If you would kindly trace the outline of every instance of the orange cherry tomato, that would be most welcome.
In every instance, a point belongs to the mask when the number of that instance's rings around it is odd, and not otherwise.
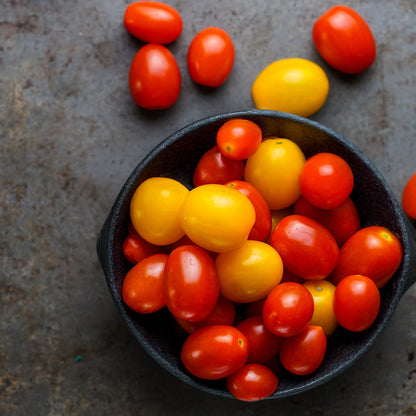
[[[416,220],[416,173],[411,177],[406,184],[402,194],[402,206],[405,213],[412,219]]]

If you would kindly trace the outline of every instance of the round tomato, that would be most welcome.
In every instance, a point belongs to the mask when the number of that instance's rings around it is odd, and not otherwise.
[[[249,120],[241,119],[232,119],[223,124],[218,131],[216,137],[216,141],[221,153],[229,159],[238,160],[246,159],[250,156],[255,153],[262,140],[262,130],[257,124]]]
[[[137,234],[129,234],[125,239],[123,243],[123,252],[125,257],[130,263],[135,264],[147,257],[151,255],[159,252],[161,248],[148,242],[141,237]]]
[[[369,328],[375,320],[378,314],[380,307],[380,295],[379,290],[373,280],[365,276],[359,275],[351,275],[346,277],[336,286],[333,305],[336,318],[341,326],[353,332],[359,332]]]
[[[322,209],[332,209],[338,207],[348,198],[352,191],[354,182],[352,170],[345,160],[339,156],[331,153],[322,152],[314,155],[307,160],[299,176],[299,182],[300,190],[304,198],[308,200],[313,205]]]
[[[224,83],[231,72],[234,62],[235,51],[233,43],[229,35],[222,29],[215,27],[209,27],[201,31],[195,36],[190,45],[188,50],[187,61],[189,73],[194,82],[209,87],[217,87]]]
[[[270,369],[260,364],[245,364],[242,368],[232,375],[227,378],[226,385],[229,392],[237,399],[243,401],[251,402],[260,400],[270,396],[275,392],[278,386],[278,378]]]
[[[334,238],[326,228],[316,221],[308,217],[300,215],[291,215],[282,219],[271,235],[270,244],[278,251],[282,258],[284,266],[290,273],[307,280],[318,280],[323,279],[329,275],[334,269],[337,264],[339,256],[339,248]]]
[[[408,181],[405,186],[402,195],[402,206],[404,211],[407,215],[409,217],[416,220],[416,172]]]
[[[330,336],[334,332],[338,325],[337,319],[336,319],[333,306],[335,287],[332,283],[326,280],[321,280],[317,281],[305,281],[302,286],[306,287],[313,297],[314,303],[314,312],[310,324],[322,327],[326,336]]]
[[[290,140],[283,138],[272,137],[267,139],[263,140],[255,154],[248,158],[245,166],[244,177],[245,181],[251,183],[260,193],[266,201],[271,210],[278,210],[289,207],[300,197],[299,176],[305,162],[305,157],[302,151],[297,144]]]
[[[268,330],[277,335],[283,337],[291,337],[298,334],[306,328],[312,318],[314,310],[314,306],[313,297],[307,289],[299,283],[291,282],[285,282],[275,287],[266,298],[263,308],[263,320]]]
[[[313,373],[321,364],[325,356],[327,344],[327,339],[322,328],[319,326],[310,325],[304,329],[301,333],[293,337],[285,339],[282,343],[280,350],[280,360],[284,368],[290,372],[297,375],[307,375]]]
[[[318,208],[309,203],[305,198],[301,197],[295,202],[293,210],[294,214],[306,216],[311,218],[317,221],[330,231],[340,247],[349,237],[360,229],[361,225],[358,211],[352,199],[348,197],[340,206],[332,209],[326,210]]]
[[[336,69],[346,73],[355,74],[359,73],[371,66],[376,56],[376,44],[372,32],[365,20],[354,10],[344,5],[337,5],[329,10],[317,19],[313,27],[312,34],[314,44],[322,58],[330,65]]]
[[[267,243],[253,240],[247,240],[241,247],[218,254],[215,260],[215,264],[217,269],[221,294],[228,299],[234,302],[243,303],[249,303],[264,298],[280,282],[283,272],[283,263],[277,251]]]
[[[245,181],[235,180],[225,183],[225,185],[242,193],[251,201],[255,210],[256,218],[254,225],[251,230],[248,238],[251,240],[256,240],[265,242],[269,238],[272,225],[271,213],[266,202],[262,196],[253,185]]]
[[[129,85],[131,94],[134,100],[139,106],[150,110],[165,109],[173,105],[179,97],[181,86],[181,77],[178,65],[173,55],[167,48],[162,45],[156,44],[147,44],[140,49],[136,54],[131,64],[129,74]]]
[[[194,376],[204,379],[212,380],[227,377],[240,369],[246,362],[249,352],[247,339],[239,330],[232,326],[226,325],[212,325],[199,329],[187,337],[181,351],[181,360],[187,370]]]
[[[224,156],[219,150],[218,146],[214,146],[203,155],[199,161],[194,172],[193,179],[194,186],[199,186],[205,184],[223,184],[232,180],[240,180],[243,178],[244,170],[244,162],[241,160],[232,160]]]
[[[130,205],[130,215],[131,221],[137,233],[150,243],[157,245],[165,245],[170,244],[180,239],[185,234],[179,222],[178,214],[183,202],[189,191],[186,187],[179,182],[173,179],[161,177],[154,177],[146,180],[139,185],[133,195]]]
[[[140,313],[152,313],[158,311],[166,305],[163,286],[165,268],[168,257],[166,254],[154,254],[142,260],[129,270],[126,275],[122,285],[122,297],[125,303],[133,310]]]
[[[305,117],[309,117],[320,109],[325,104],[329,89],[329,81],[324,71],[317,64],[305,59],[291,58],[276,61],[268,65],[258,76],[255,80],[252,86],[252,95],[256,108],[286,112]]]
[[[194,245],[188,245],[176,248],[169,255],[165,270],[164,287],[166,305],[174,317],[192,322],[200,321],[208,316],[213,310],[217,302],[219,294],[219,282],[213,259],[206,251],[199,247]]]
[[[248,363],[255,363],[264,364],[277,355],[282,341],[282,338],[272,333],[266,328],[261,315],[257,315],[245,319],[238,324],[237,327],[247,338],[249,346],[249,354],[247,360]]]
[[[370,226],[361,229],[352,235],[343,245],[340,250],[339,262],[331,276],[332,283],[336,285],[346,276],[357,274],[366,276],[372,279],[379,288],[385,285],[395,273],[401,262],[403,254],[401,244],[399,240],[391,231],[384,227],[378,226]]]
[[[137,1],[127,6],[124,16],[124,26],[130,34],[143,41],[149,43],[154,43],[165,44],[173,42],[178,38],[182,31],[183,24],[181,16],[178,11],[171,6],[162,2],[152,1]]]
[[[223,185],[215,184],[205,184],[192,189],[184,200],[179,213],[179,218],[182,228],[191,240],[196,244],[206,249],[217,253],[231,250],[242,246],[245,242],[255,222],[255,211],[253,206],[249,199],[241,193]]]

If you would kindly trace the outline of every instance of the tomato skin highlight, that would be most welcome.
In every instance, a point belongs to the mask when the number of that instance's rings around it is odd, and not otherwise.
[[[403,190],[402,197],[402,206],[404,211],[409,218],[416,220],[416,173],[411,176],[411,177],[406,184]]]
[[[239,370],[246,362],[249,352],[247,339],[239,330],[232,326],[226,325],[212,325],[200,329],[188,336],[183,345],[181,352],[181,360],[187,370],[193,375],[200,378],[208,380],[213,380],[227,377]]]

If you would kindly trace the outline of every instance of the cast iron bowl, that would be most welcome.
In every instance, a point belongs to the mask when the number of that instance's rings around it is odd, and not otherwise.
[[[178,331],[170,314],[166,308],[153,314],[141,315],[130,310],[122,301],[121,290],[123,280],[130,266],[123,256],[122,245],[127,233],[130,200],[137,186],[146,179],[155,176],[163,176],[177,179],[191,189],[193,172],[198,161],[205,151],[214,145],[217,130],[226,121],[233,118],[245,118],[256,122],[262,129],[264,137],[273,136],[286,137],[296,142],[302,149],[307,157],[322,151],[338,154],[349,163],[354,173],[355,183],[352,197],[360,214],[362,225],[382,225],[393,231],[402,243],[404,255],[400,268],[386,286],[381,289],[381,308],[377,319],[371,328],[361,333],[352,333],[340,328],[329,338],[326,357],[317,371],[310,375],[301,377],[285,374],[280,375],[278,390],[269,398],[274,399],[297,394],[322,384],[328,381],[349,367],[363,355],[375,341],[389,321],[402,295],[416,280],[416,256],[415,231],[395,199],[385,180],[370,161],[353,145],[331,130],[313,121],[288,114],[271,111],[252,110],[218,115],[195,122],[171,135],[153,150],[134,170],[122,188],[98,236],[97,247],[98,256],[111,294],[124,321],[133,336],[147,353],[166,370],[184,382],[203,391],[222,396],[233,397],[226,389],[224,380],[206,381],[191,376],[180,362],[180,351],[185,336]]]

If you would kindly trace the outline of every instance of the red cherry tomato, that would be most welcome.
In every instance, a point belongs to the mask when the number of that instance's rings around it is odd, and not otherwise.
[[[409,217],[416,220],[416,172],[408,181],[406,184],[402,194],[402,206],[404,211],[407,215]]]
[[[261,315],[257,315],[248,318],[239,323],[237,327],[247,338],[249,346],[249,353],[247,361],[249,363],[254,363],[265,364],[275,356],[277,355],[282,341],[282,338],[272,333],[266,328]]]
[[[223,184],[229,181],[236,180],[240,180],[243,178],[244,170],[244,162],[240,160],[231,160],[222,155],[217,145],[215,145],[204,154],[199,161],[194,172],[193,180],[194,186],[199,186],[205,184]]]
[[[233,67],[235,54],[233,42],[228,34],[222,29],[215,27],[210,27],[203,30],[196,35],[189,46],[187,58],[188,69],[191,77],[195,83],[211,87],[218,87],[227,79]]]
[[[336,69],[346,73],[356,74],[361,72],[371,66],[376,56],[376,44],[372,32],[365,20],[355,10],[343,5],[339,5],[330,9],[320,17],[318,19],[313,26],[312,35],[315,46],[322,57],[327,63]]]
[[[339,248],[334,238],[328,230],[316,221],[308,217],[300,215],[290,215],[282,219],[271,235],[270,244],[275,248],[282,258],[284,266],[291,273],[304,279],[313,280],[319,280],[328,276],[334,269],[337,264],[339,256]]]
[[[167,4],[155,1],[139,1],[130,4],[125,10],[124,19],[124,26],[130,34],[145,42],[152,43],[166,44],[174,41],[178,38],[182,31],[183,24],[182,19],[178,11],[171,6]]]
[[[354,182],[352,170],[345,160],[339,156],[331,153],[318,153],[308,159],[303,167],[299,177],[299,185],[301,193],[312,205],[322,209],[332,209],[338,207],[348,198],[352,191]]]
[[[179,68],[173,55],[167,48],[162,45],[154,44],[147,44],[140,49],[136,54],[131,64],[129,74],[129,85],[131,94],[135,102],[143,108],[152,110],[157,109],[165,109],[173,105],[176,101],[179,95],[181,86],[181,78]]]
[[[239,330],[232,326],[226,325],[211,325],[197,330],[186,339],[181,351],[181,360],[187,370],[194,376],[204,379],[212,380],[227,377],[240,369],[246,362],[249,350],[247,339]]]
[[[227,157],[234,160],[243,160],[253,155],[260,145],[262,138],[262,130],[257,124],[249,120],[241,119],[232,119],[223,124],[217,132],[216,141],[219,148],[222,154]]]
[[[273,289],[266,298],[263,308],[263,320],[268,330],[274,334],[283,337],[291,337],[298,334],[306,328],[312,318],[314,310],[314,304],[313,297],[307,289],[299,283],[290,282],[280,284]]]
[[[344,277],[351,275],[358,274],[366,276],[372,279],[379,288],[385,285],[395,273],[401,262],[403,254],[401,244],[397,237],[387,228],[379,226],[370,226],[361,229],[352,235],[344,244],[340,250],[340,254],[338,263],[330,278],[333,284],[337,285]]]
[[[365,276],[359,275],[352,275],[346,277],[336,286],[333,304],[335,316],[340,325],[346,329],[355,332],[359,332],[369,328],[375,320],[378,314],[380,307],[380,295],[379,290],[373,280]]]
[[[238,191],[247,196],[253,205],[256,215],[255,223],[249,235],[248,239],[266,242],[270,235],[272,224],[271,212],[265,200],[258,190],[251,184],[245,181],[235,180],[225,183],[225,185]]]
[[[179,247],[173,250],[169,255],[165,270],[164,287],[166,303],[168,308],[175,318],[183,319],[192,322],[200,321],[208,316],[214,308],[219,296],[219,282],[213,259],[203,248],[193,245]]]
[[[273,394],[276,390],[278,386],[278,377],[268,368],[260,364],[245,364],[242,368],[232,375],[227,378],[226,384],[227,388],[236,399],[243,401],[252,402],[261,400]]]
[[[294,213],[298,215],[303,215],[311,218],[317,221],[330,231],[340,247],[352,234],[353,234],[360,229],[360,218],[356,207],[351,198],[347,198],[345,202],[338,207],[332,209],[326,210],[318,208],[309,203],[305,198],[301,197],[296,202],[294,205]]]
[[[323,327],[310,325],[299,334],[293,337],[285,339],[282,343],[280,351],[280,360],[284,368],[290,372],[297,375],[307,375],[313,373],[321,364],[325,356],[327,344],[327,339],[322,328]]]
[[[124,241],[123,246],[123,252],[125,257],[130,263],[135,264],[147,257],[153,254],[159,253],[162,247],[151,244],[142,238],[142,237],[137,234],[129,234]]]
[[[122,297],[125,303],[133,310],[140,313],[152,313],[157,311],[165,306],[165,300],[163,284],[165,267],[168,257],[166,254],[154,254],[142,260],[129,270],[125,277],[122,287]]]

